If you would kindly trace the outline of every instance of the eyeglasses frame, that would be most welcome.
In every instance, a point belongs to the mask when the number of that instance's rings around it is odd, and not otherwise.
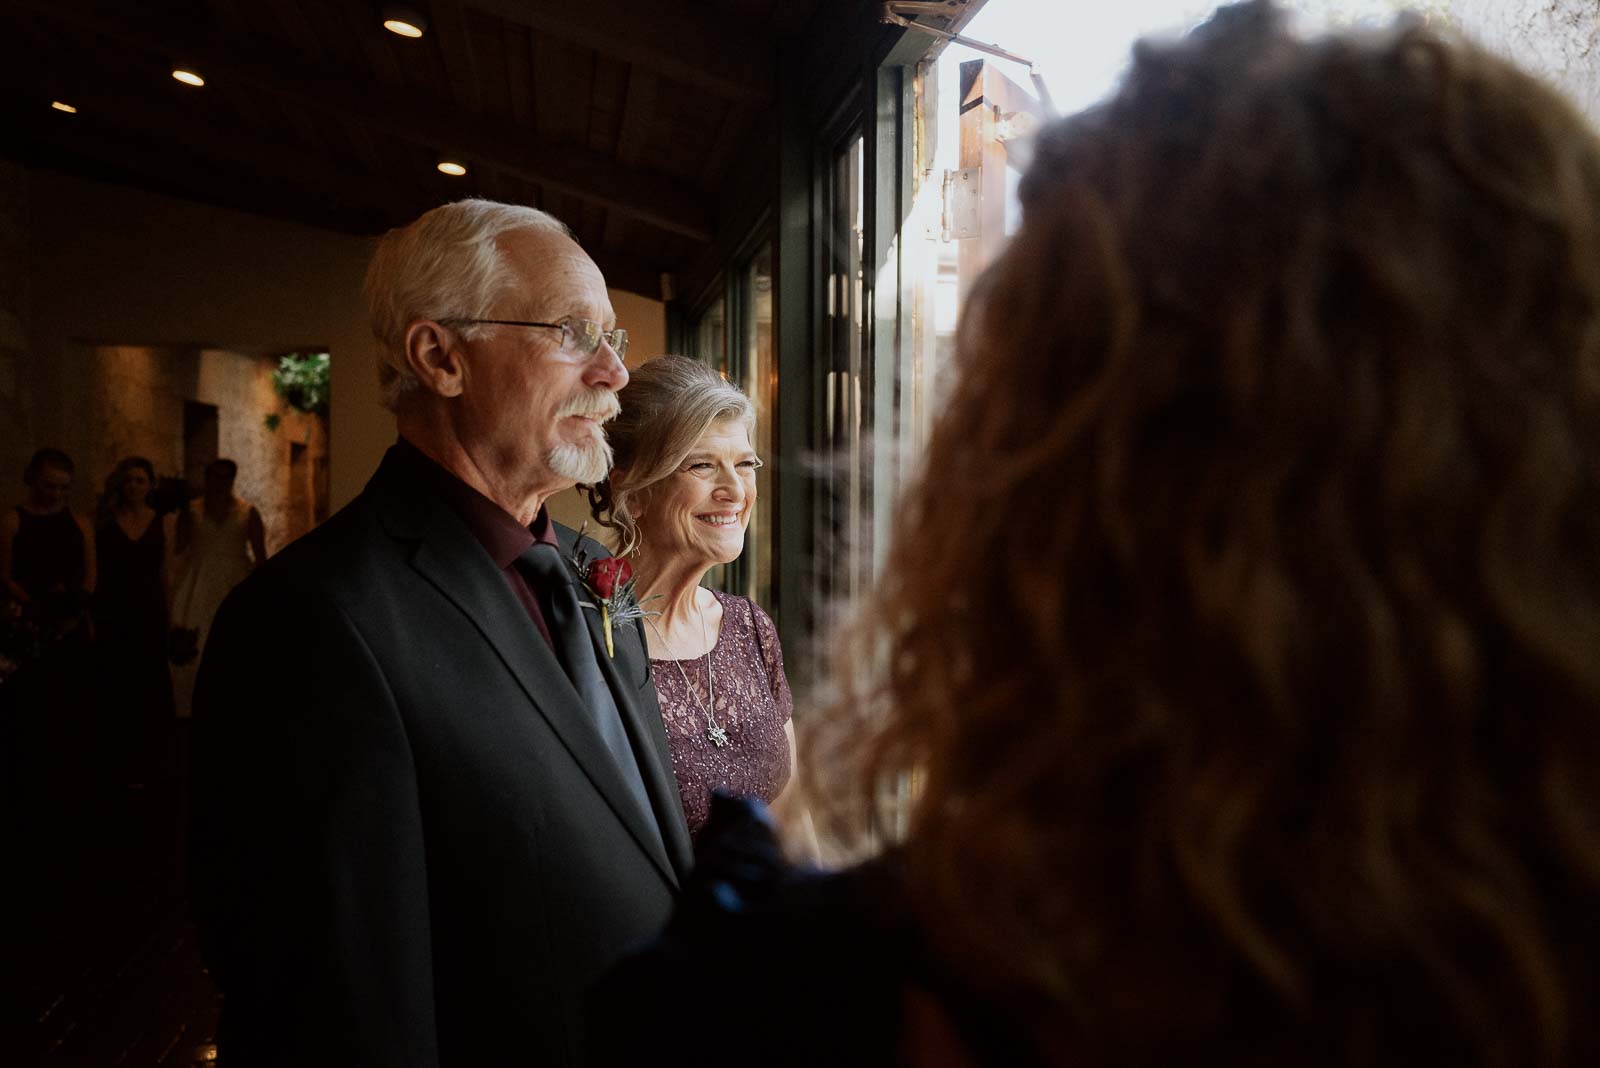
[[[578,332],[572,329],[573,324],[583,323],[595,327],[593,348],[574,347],[586,356],[593,356],[598,350],[602,342],[609,344],[620,360],[625,357],[629,342],[626,329],[618,328],[606,331],[594,320],[571,318],[558,322],[543,322],[455,317],[439,320],[444,325],[457,324],[502,325],[560,329],[564,332],[564,336],[574,339],[578,338]]]

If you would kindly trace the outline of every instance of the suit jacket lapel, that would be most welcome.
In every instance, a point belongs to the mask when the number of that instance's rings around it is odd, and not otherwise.
[[[634,623],[613,625],[614,658],[607,653],[598,609],[582,609],[603,675],[614,696],[631,742],[647,792],[655,810],[662,838],[679,876],[686,876],[692,864],[692,847],[671,762],[670,751],[653,684],[638,685],[637,679],[648,677],[649,664],[641,632]],[[578,534],[557,524],[556,531],[562,554],[569,559],[574,555]],[[593,596],[580,584],[579,601],[592,604]]]
[[[553,652],[543,640],[489,556],[454,513],[444,507],[423,508],[412,485],[400,493],[388,494],[390,533],[417,540],[410,562],[417,571],[449,599],[492,647],[532,703],[616,815],[672,886],[678,887],[679,866],[663,852],[664,827],[660,836],[652,833],[648,823],[655,815],[640,810],[589,713]],[[378,482],[390,465],[388,459],[373,482]]]

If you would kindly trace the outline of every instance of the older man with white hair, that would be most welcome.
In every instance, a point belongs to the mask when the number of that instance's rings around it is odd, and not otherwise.
[[[625,349],[600,271],[556,219],[532,209],[471,199],[437,208],[380,241],[366,279],[385,402],[395,413],[400,437],[362,494],[336,516],[260,568],[223,606],[208,646],[196,696],[195,898],[209,959],[225,998],[218,1053],[232,1066],[334,1064],[403,1066],[577,1063],[584,988],[626,948],[662,925],[691,857],[638,622],[607,631],[580,560],[605,553],[549,519],[544,504],[554,492],[604,477],[611,460],[602,425],[616,413]]]

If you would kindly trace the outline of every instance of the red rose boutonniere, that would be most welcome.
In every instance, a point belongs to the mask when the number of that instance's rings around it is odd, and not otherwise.
[[[581,548],[571,562],[584,588],[593,599],[593,604],[584,602],[584,606],[599,610],[607,653],[614,658],[613,625],[648,615],[637,602],[634,592],[635,579],[631,565],[625,558],[610,556],[592,558]]]
[[[633,573],[631,565],[624,557],[603,557],[590,562],[585,578],[587,585],[599,597],[605,600],[611,599],[619,589],[632,581]]]

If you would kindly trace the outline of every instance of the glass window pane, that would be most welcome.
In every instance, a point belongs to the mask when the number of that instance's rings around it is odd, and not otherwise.
[[[697,324],[695,338],[695,357],[716,369],[726,378],[729,374],[726,329],[726,302],[719,296],[707,309]]]
[[[827,372],[824,382],[824,441],[830,462],[818,548],[823,564],[824,596],[830,603],[847,600],[859,592],[866,579],[861,564],[871,559],[864,459],[868,446],[863,433],[864,337],[863,288],[864,214],[863,188],[864,140],[856,134],[835,154],[830,171],[826,295]]]
[[[757,500],[746,538],[745,558],[746,594],[771,611],[775,538],[774,509],[776,498],[774,479],[776,473],[774,421],[777,404],[777,366],[773,345],[772,286],[772,245],[766,244],[754,255],[742,274],[740,300],[742,327],[740,361],[740,385],[756,405],[757,415],[752,444],[767,465],[757,471]]]

